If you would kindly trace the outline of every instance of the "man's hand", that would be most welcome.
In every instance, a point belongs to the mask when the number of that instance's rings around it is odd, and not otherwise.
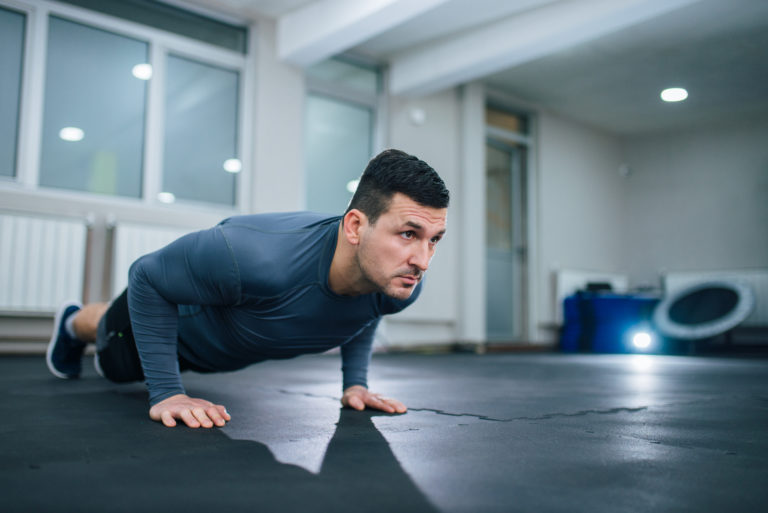
[[[196,428],[201,427],[210,428],[215,425],[221,427],[231,418],[223,405],[216,405],[203,399],[189,397],[183,394],[178,394],[165,399],[151,407],[149,413],[150,418],[155,421],[161,421],[166,427],[173,427],[177,424],[175,419],[181,419],[189,428]]]
[[[396,399],[382,397],[381,395],[369,392],[367,388],[359,385],[355,385],[346,389],[341,400],[343,406],[357,410],[364,410],[366,407],[383,411],[389,413],[404,413],[408,410],[405,405]]]

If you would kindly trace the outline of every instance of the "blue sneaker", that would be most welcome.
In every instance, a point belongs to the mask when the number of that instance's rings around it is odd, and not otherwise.
[[[86,344],[68,335],[65,328],[66,319],[81,309],[82,305],[76,302],[69,302],[62,305],[57,312],[54,323],[54,330],[46,354],[46,362],[51,373],[58,378],[67,379],[78,378],[82,370],[81,361]]]

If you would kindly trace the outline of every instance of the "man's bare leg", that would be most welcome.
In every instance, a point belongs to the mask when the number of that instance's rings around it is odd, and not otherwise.
[[[109,307],[109,303],[92,303],[82,307],[76,314],[72,322],[72,326],[74,333],[79,340],[88,343],[92,343],[96,341],[99,322]]]

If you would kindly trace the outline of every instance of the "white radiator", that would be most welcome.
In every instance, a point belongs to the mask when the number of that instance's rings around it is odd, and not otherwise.
[[[115,226],[112,271],[112,296],[116,297],[126,288],[128,280],[128,272],[133,262],[140,257],[161,248],[193,230],[169,227],[121,222]]]
[[[672,294],[685,287],[702,281],[713,280],[733,280],[743,282],[750,286],[755,295],[755,307],[751,315],[743,322],[743,326],[763,327],[768,326],[768,269],[754,269],[750,270],[730,270],[695,272],[669,272],[662,275],[663,286],[666,294]]]
[[[82,301],[84,281],[87,229],[86,220],[69,220],[11,214],[0,214],[0,311],[48,313],[55,312],[59,305],[68,300]]]
[[[577,291],[581,289],[586,289],[587,283],[610,283],[614,292],[621,293],[627,292],[629,283],[628,276],[616,273],[608,273],[570,269],[561,269],[556,272],[555,313],[555,321],[558,325],[563,323],[563,300]]]

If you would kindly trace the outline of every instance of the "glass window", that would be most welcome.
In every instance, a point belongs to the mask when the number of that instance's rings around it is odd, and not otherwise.
[[[42,143],[39,183],[44,186],[131,197],[141,197],[143,133],[146,92],[146,80],[133,75],[136,65],[148,63],[148,43],[52,16],[49,23]]]
[[[487,144],[486,151],[486,243],[488,248],[507,251],[511,251],[513,246],[512,239],[512,178],[511,174],[512,164],[511,154],[492,145]]]
[[[351,199],[356,186],[356,181],[362,173],[371,157],[372,147],[373,112],[371,108],[331,99],[318,95],[310,94],[307,99],[306,130],[305,136],[306,150],[307,206],[309,210],[335,214],[342,213]]]
[[[25,15],[15,12],[0,8],[0,67],[1,71],[0,76],[0,176],[11,177],[15,176],[16,158],[18,135],[18,127],[24,41]]]
[[[327,59],[312,66],[307,69],[307,76],[313,79],[317,79],[325,83],[341,86],[347,89],[366,94],[373,95],[377,94],[378,90],[378,72],[374,69],[356,65],[337,59]]]
[[[486,109],[486,125],[525,135],[528,134],[528,122],[526,116],[519,115],[503,110],[490,107]]]
[[[237,152],[238,93],[239,73],[169,54],[167,61],[167,76],[165,94],[165,141],[163,167],[162,201],[181,199],[235,205],[236,175],[242,167]]]

